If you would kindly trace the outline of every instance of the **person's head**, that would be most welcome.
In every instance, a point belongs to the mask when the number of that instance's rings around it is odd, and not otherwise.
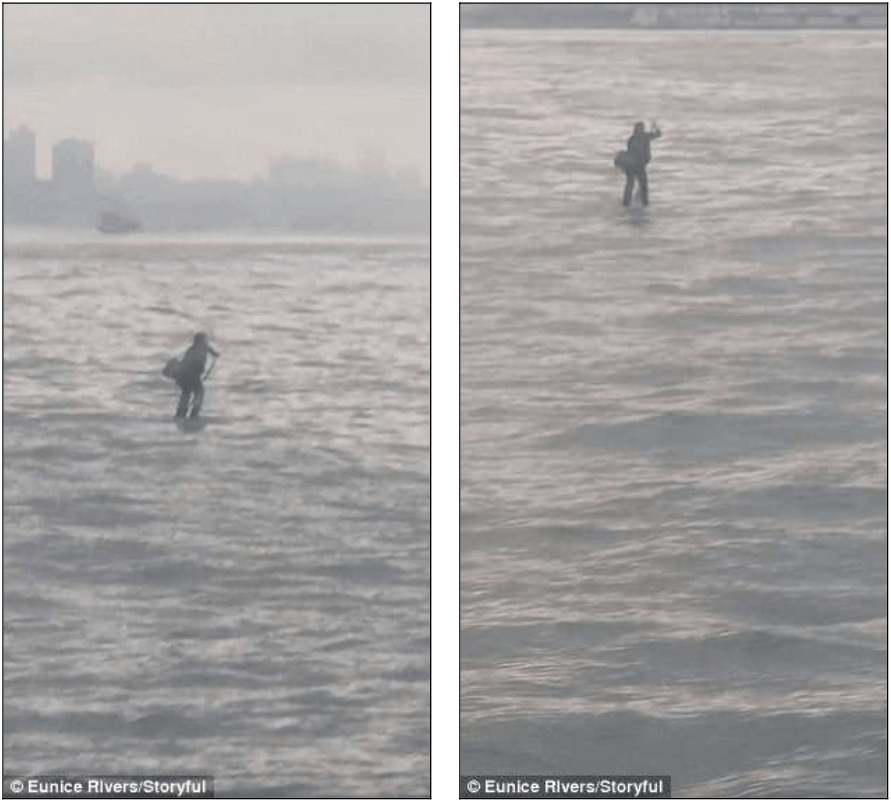
[[[634,133],[636,133],[641,132],[645,130],[645,126],[644,122],[637,122],[634,126]]]
[[[193,345],[207,345],[207,336],[204,332],[200,332],[194,335]]]

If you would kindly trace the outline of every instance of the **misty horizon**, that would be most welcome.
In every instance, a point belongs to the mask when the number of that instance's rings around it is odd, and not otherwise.
[[[572,29],[576,28],[693,30],[698,29],[825,29],[883,29],[887,27],[887,4],[869,3],[630,3],[534,3],[470,3],[461,7],[461,26],[465,28],[541,28]]]
[[[116,174],[101,167],[93,142],[68,137],[52,145],[52,174],[46,179],[36,174],[36,132],[24,127],[13,131],[4,142],[4,225],[96,227],[106,233],[122,233],[135,231],[217,230],[245,228],[310,231],[417,231],[429,228],[429,187],[422,185],[416,172],[390,171],[382,154],[372,153],[354,170],[331,158],[315,159],[283,154],[270,160],[265,174],[247,182],[234,179],[183,179],[157,171],[147,162],[137,163],[128,173]]]
[[[265,174],[270,160],[284,154],[357,166],[375,158],[397,173],[429,174],[429,9],[427,5],[321,6],[159,4],[150,6],[73,4],[61,6],[21,5],[4,6],[4,136],[24,124],[38,134],[37,175],[49,175],[52,144],[72,135],[94,143],[101,169],[124,175],[138,163],[150,163],[156,172],[188,180],[250,180]]]
[[[248,177],[242,178],[210,173],[203,175],[188,176],[161,169],[147,159],[137,158],[129,167],[117,168],[107,166],[102,159],[102,153],[97,143],[72,131],[55,141],[44,141],[39,131],[25,121],[17,126],[10,126],[4,130],[4,139],[23,128],[33,133],[36,139],[36,163],[35,178],[39,181],[52,181],[52,148],[63,141],[72,139],[89,143],[95,147],[97,179],[114,180],[138,173],[150,172],[155,176],[168,178],[186,183],[217,182],[252,183],[267,181],[276,161],[291,160],[333,165],[346,172],[367,173],[385,175],[430,189],[429,170],[424,174],[414,167],[388,163],[385,152],[371,147],[365,151],[353,162],[312,152],[285,151],[274,153],[270,156],[265,167]]]
[[[252,228],[310,231],[424,230],[429,226],[430,146],[430,14],[428,5],[126,4],[28,5],[4,6],[4,223],[18,225],[105,227],[110,214],[146,231]]]

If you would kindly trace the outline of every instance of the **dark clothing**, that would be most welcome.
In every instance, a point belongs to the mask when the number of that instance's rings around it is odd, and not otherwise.
[[[637,164],[646,165],[651,159],[650,141],[659,136],[658,132],[637,131],[628,139],[627,146],[628,154]]]
[[[640,198],[642,205],[648,205],[648,180],[646,172],[645,165],[641,164],[639,167],[626,170],[626,182],[623,199],[623,205],[628,206],[631,204],[635,179],[637,179],[639,186]]]
[[[179,417],[185,417],[189,408],[189,402],[192,397],[190,417],[197,417],[200,411],[203,400],[204,391],[201,379],[205,369],[207,354],[210,353],[217,357],[217,352],[205,343],[195,343],[189,347],[180,363],[179,369],[176,376],[176,380],[182,390],[180,400],[175,415]]]
[[[634,132],[628,140],[627,149],[630,158],[633,162],[633,166],[625,167],[626,177],[626,182],[623,199],[623,205],[627,206],[631,204],[635,178],[640,186],[640,197],[642,205],[648,205],[648,181],[646,171],[646,166],[651,159],[650,141],[661,136],[661,132],[657,129],[650,132],[642,130]]]
[[[204,392],[202,383],[199,378],[196,384],[188,386],[179,381],[182,390],[175,417],[180,418],[186,417],[189,407],[189,400],[193,396],[191,413],[188,415],[193,418],[198,417],[203,401]]]
[[[180,363],[179,375],[189,380],[193,378],[200,380],[204,372],[208,353],[215,353],[207,344],[199,343],[189,347]]]

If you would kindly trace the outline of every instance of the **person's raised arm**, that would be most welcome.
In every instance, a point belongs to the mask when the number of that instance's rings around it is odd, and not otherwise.
[[[651,125],[651,130],[650,135],[653,139],[661,137],[661,131],[658,127],[657,123],[654,121]]]

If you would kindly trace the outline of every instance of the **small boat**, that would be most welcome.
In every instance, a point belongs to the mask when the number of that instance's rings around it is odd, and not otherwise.
[[[142,226],[139,221],[121,214],[113,212],[102,213],[97,226],[98,231],[108,234],[118,234],[129,233],[142,230]]]

